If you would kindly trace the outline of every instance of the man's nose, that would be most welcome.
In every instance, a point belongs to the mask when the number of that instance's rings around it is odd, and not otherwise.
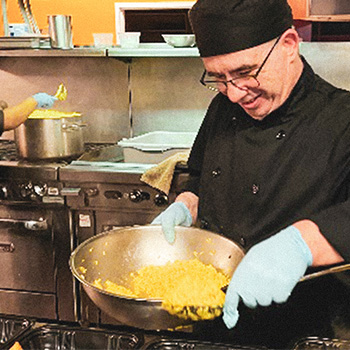
[[[227,89],[226,93],[231,102],[236,103],[237,103],[248,94],[247,90],[241,89],[238,87],[232,84],[227,84]]]

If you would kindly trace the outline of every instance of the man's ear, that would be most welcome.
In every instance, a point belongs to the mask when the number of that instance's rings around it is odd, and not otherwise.
[[[295,57],[299,56],[299,45],[300,39],[298,34],[296,30],[291,28],[291,29],[286,30],[282,35],[280,39],[280,41],[283,47],[286,51],[286,53],[292,60],[296,58]]]

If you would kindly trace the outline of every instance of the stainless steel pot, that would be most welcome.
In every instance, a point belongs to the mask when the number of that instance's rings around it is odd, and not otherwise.
[[[189,320],[184,320],[170,314],[162,308],[160,300],[130,298],[113,294],[97,288],[93,285],[94,280],[99,278],[103,281],[107,279],[130,288],[130,273],[135,271],[144,266],[151,265],[162,265],[170,261],[191,259],[198,257],[203,263],[212,265],[230,277],[245,254],[243,250],[232,241],[218,234],[196,228],[176,227],[176,239],[174,244],[169,244],[165,239],[162,232],[161,226],[149,225],[123,228],[113,230],[95,236],[79,245],[73,252],[70,259],[70,267],[73,274],[81,283],[84,289],[93,302],[103,311],[123,324],[145,329],[162,330],[171,329],[194,322]]]
[[[15,129],[15,139],[19,157],[31,160],[62,159],[77,157],[81,155],[84,151],[83,131],[82,129],[84,125],[80,117],[62,117],[64,118],[46,119],[29,119],[24,123]]]

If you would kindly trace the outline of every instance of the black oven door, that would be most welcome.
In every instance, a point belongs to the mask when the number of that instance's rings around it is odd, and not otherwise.
[[[47,210],[30,206],[26,207],[20,207],[0,205],[0,264],[2,268],[0,276],[0,312],[48,318],[55,318],[55,269],[52,224],[52,213]]]

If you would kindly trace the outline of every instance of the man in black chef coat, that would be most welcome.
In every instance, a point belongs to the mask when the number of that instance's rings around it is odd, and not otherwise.
[[[350,92],[335,88],[315,74],[304,58],[299,55],[299,37],[292,25],[292,12],[286,0],[198,0],[190,12],[190,19],[205,70],[201,79],[202,84],[217,93],[209,107],[192,149],[188,164],[191,177],[183,191],[169,207],[154,220],[153,224],[162,224],[166,239],[171,243],[175,240],[174,225],[189,226],[196,222],[203,228],[221,233],[242,245],[247,253],[235,272],[227,291],[222,320],[238,341],[252,340],[255,336],[270,346],[279,346],[298,334],[325,336],[334,336],[335,325],[341,317],[336,310],[349,315],[340,300],[349,306],[348,293],[341,283],[332,276],[313,282],[297,283],[308,269],[350,261],[350,202],[349,198],[350,160]],[[256,310],[252,315],[246,307]],[[342,335],[338,326],[338,336]],[[269,329],[266,323],[273,324]]]
[[[57,98],[48,94],[44,93],[38,93],[23,101],[19,104],[14,106],[9,107],[5,101],[0,101],[0,135],[5,131],[14,129],[24,122],[33,111],[37,108],[51,108],[57,99]]]

